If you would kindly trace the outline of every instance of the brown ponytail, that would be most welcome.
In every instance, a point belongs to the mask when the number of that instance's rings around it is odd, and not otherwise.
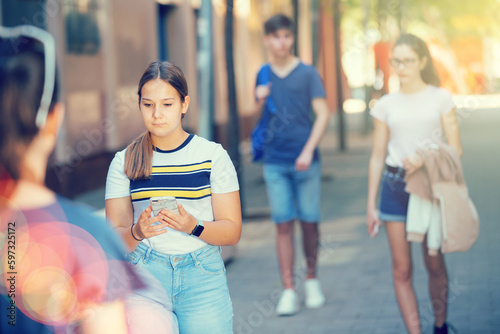
[[[149,130],[142,135],[135,139],[127,148],[125,156],[125,174],[132,180],[151,178],[152,169],[153,145],[151,135]],[[139,106],[142,98],[142,87],[148,82],[152,80],[159,79],[163,80],[175,88],[179,94],[182,103],[185,99],[188,94],[188,86],[184,75],[180,68],[170,62],[164,61],[155,61],[150,64],[143,74],[139,82],[138,88]]]
[[[153,145],[150,132],[147,131],[137,138],[130,144],[128,145],[125,156],[125,168],[124,170],[129,179],[133,180],[142,179],[146,179],[151,176],[152,168]]]

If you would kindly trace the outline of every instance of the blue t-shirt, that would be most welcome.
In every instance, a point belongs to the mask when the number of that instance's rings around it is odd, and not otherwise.
[[[0,333],[35,333],[39,334],[79,332],[77,328],[78,320],[75,316],[89,304],[99,304],[125,298],[133,290],[144,288],[143,283],[125,258],[126,248],[122,240],[113,230],[105,219],[95,215],[85,206],[75,204],[58,196],[57,201],[47,207],[27,210],[4,209],[0,211],[2,222],[2,231],[8,236],[1,252],[12,256],[3,259],[1,264],[2,280],[0,284]]]
[[[308,139],[312,130],[313,122],[311,117],[312,107],[312,100],[316,98],[325,98],[326,94],[322,80],[315,68],[300,62],[286,77],[280,78],[271,70],[270,80],[271,84],[271,97],[276,107],[276,113],[270,116],[268,126],[268,141],[264,151],[264,156],[263,161],[268,164],[281,163],[294,163],[300,154]],[[319,154],[316,148],[313,159],[315,161],[319,159]]]

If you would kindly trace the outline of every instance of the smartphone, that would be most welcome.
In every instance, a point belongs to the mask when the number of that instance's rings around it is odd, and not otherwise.
[[[371,234],[370,237],[373,238],[378,234],[379,230],[379,226],[380,225],[376,224],[374,226]]]
[[[176,198],[172,196],[163,196],[159,197],[151,197],[150,199],[150,203],[152,207],[154,216],[158,216],[161,210],[165,209],[176,214],[176,215],[180,215],[179,214],[177,206]]]

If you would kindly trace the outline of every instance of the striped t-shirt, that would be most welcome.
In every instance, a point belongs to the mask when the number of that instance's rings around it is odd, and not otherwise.
[[[106,187],[106,199],[130,197],[132,202],[133,208],[134,223],[136,223],[141,213],[148,207],[150,197],[161,196],[175,196],[178,204],[182,204],[186,210],[195,217],[204,221],[214,221],[211,199],[211,193],[226,193],[240,190],[235,169],[227,153],[221,145],[192,134],[178,148],[168,151],[164,151],[157,149],[153,152],[153,165],[151,179],[131,181],[124,173],[125,149],[117,153],[111,163],[108,173]],[[194,251],[207,244],[200,239],[168,228],[168,232],[142,241],[157,251],[169,254],[182,254]]]

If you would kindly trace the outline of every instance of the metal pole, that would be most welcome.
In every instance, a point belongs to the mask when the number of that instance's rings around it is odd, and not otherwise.
[[[294,50],[294,55],[297,56],[298,56],[298,35],[299,29],[298,31],[299,17],[299,4],[298,0],[292,0],[293,10],[293,17],[295,25],[294,30],[295,39]]]
[[[209,140],[214,140],[213,126],[214,122],[214,95],[213,46],[212,15],[212,9],[211,0],[203,0],[200,10],[200,16],[198,20],[198,33],[200,44],[198,55],[198,61],[200,89],[199,98],[199,110],[200,110],[198,131],[199,135]]]
[[[228,138],[229,144],[228,149],[228,153],[236,169],[240,186],[240,190],[241,210],[243,214],[245,213],[244,206],[242,174],[243,169],[239,152],[240,135],[239,126],[239,117],[237,107],[237,99],[235,83],[234,61],[233,52],[234,25],[233,6],[233,0],[227,0],[225,23],[225,47],[228,94],[228,108],[229,112],[228,127]]]
[[[319,0],[312,0],[312,52],[313,64],[316,68],[317,64],[318,52],[318,42],[319,38],[318,33],[319,29],[318,29],[320,21],[319,18]]]
[[[338,120],[339,128],[338,126],[339,136],[339,147],[341,151],[346,151],[346,140],[345,117],[343,107],[343,101],[342,78],[342,71],[340,39],[340,17],[341,19],[340,11],[339,0],[334,0],[334,36],[335,58],[336,77],[337,87],[337,106]]]
[[[371,86],[368,81],[368,74],[372,70],[369,65],[368,53],[369,45],[368,30],[368,26],[370,15],[371,8],[370,4],[370,0],[363,0],[363,5],[362,3],[364,13],[363,22],[363,27],[365,46],[365,50],[363,58],[365,78],[365,104],[366,104],[364,113],[363,118],[363,127],[362,134],[367,135],[369,131],[370,127],[369,103],[371,99],[372,90]]]

